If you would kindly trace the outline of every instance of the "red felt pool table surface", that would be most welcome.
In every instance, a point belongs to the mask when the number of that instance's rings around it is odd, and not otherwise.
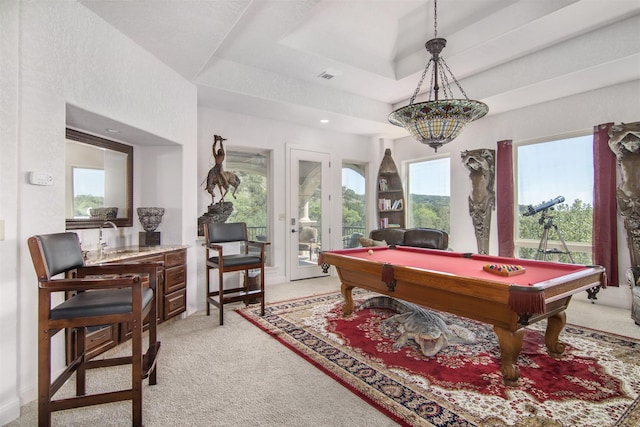
[[[564,351],[564,345],[559,342],[559,335],[566,322],[565,310],[573,294],[603,285],[604,269],[599,266],[588,266],[509,258],[398,246],[392,247],[383,246],[321,252],[318,263],[327,271],[332,264],[335,268],[341,281],[341,288],[344,299],[343,314],[350,315],[354,308],[352,291],[355,286],[434,309],[444,311],[493,325],[500,345],[502,364],[501,371],[506,384],[515,384],[520,376],[516,362],[521,349],[525,326],[547,318],[545,343],[551,357],[559,357]],[[509,276],[502,276],[482,270],[486,264],[504,265],[519,265],[525,269],[525,273]]]
[[[541,284],[552,279],[585,269],[583,265],[568,264],[490,256],[474,254],[467,258],[463,253],[398,246],[394,250],[386,246],[376,247],[332,251],[332,253],[382,263],[386,263],[396,266],[402,266],[434,271],[504,283],[526,286]],[[502,276],[482,270],[485,264],[499,264],[519,265],[525,268],[525,273],[511,276]],[[368,250],[372,250],[372,254],[368,254]]]

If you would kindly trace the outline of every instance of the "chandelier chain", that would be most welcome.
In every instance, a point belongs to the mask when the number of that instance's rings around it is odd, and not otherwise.
[[[443,84],[441,88],[440,88],[442,91],[444,95],[444,99],[452,99],[454,98],[452,88],[451,90],[450,83],[448,77],[446,73],[442,67],[440,67],[439,70],[440,80]],[[440,61],[441,66],[442,65],[442,61]]]
[[[433,58],[431,58],[427,63],[427,64],[424,70],[417,86],[411,98],[410,99],[409,105],[413,104],[414,101],[418,94],[420,90],[426,75],[432,62],[433,62]]]
[[[437,38],[437,0],[434,0],[434,38]]]
[[[434,90],[432,89],[434,86],[435,73],[433,73],[432,72],[430,81],[429,92],[428,101],[431,102],[434,94]]]
[[[465,98],[465,99],[469,99],[466,93],[457,79],[450,69],[447,63],[443,61],[442,62],[443,66],[444,65],[456,84],[456,85],[462,94]]]

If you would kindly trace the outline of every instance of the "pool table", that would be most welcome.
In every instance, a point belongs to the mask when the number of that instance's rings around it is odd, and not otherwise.
[[[599,266],[589,266],[509,258],[398,246],[379,246],[321,252],[318,262],[326,272],[332,264],[336,269],[340,279],[344,303],[343,313],[347,315],[353,313],[353,302],[352,291],[355,286],[421,305],[493,325],[499,343],[501,355],[501,371],[505,385],[515,385],[520,375],[517,360],[522,348],[525,327],[546,318],[548,322],[545,335],[545,344],[551,357],[561,357],[565,347],[559,340],[559,335],[566,322],[565,310],[573,294],[604,285],[604,269]],[[513,275],[500,275],[485,270],[484,266],[519,266]]]

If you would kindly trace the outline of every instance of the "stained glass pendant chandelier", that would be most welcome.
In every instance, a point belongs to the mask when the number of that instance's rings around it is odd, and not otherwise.
[[[440,54],[446,45],[446,39],[437,37],[437,0],[434,0],[434,38],[425,43],[425,48],[431,55],[420,80],[407,106],[395,110],[389,116],[389,120],[392,124],[403,127],[418,141],[428,145],[436,150],[443,145],[450,142],[458,136],[466,124],[486,115],[489,109],[487,105],[478,101],[470,100]],[[432,71],[428,101],[413,104],[430,69]],[[464,98],[454,98],[450,82],[454,82]],[[444,99],[439,98],[440,90],[442,90]]]

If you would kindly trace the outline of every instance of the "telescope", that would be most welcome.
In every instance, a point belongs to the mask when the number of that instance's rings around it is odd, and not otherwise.
[[[557,204],[565,201],[565,198],[563,196],[559,196],[547,202],[544,202],[534,207],[530,205],[528,206],[527,211],[522,215],[526,216],[530,216],[547,209]]]

